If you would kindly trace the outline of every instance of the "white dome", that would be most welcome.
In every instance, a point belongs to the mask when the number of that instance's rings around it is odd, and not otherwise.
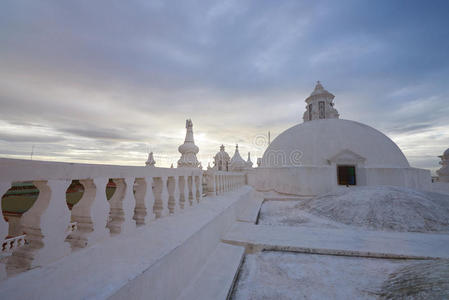
[[[409,167],[409,163],[403,153],[395,143],[381,132],[369,126],[357,122],[340,119],[324,119],[306,122],[292,127],[280,134],[270,145],[265,152],[262,161],[262,167],[271,167],[294,166],[304,165],[305,166],[321,166],[330,165],[329,161],[336,156],[350,156],[359,160],[363,160],[365,167]]]

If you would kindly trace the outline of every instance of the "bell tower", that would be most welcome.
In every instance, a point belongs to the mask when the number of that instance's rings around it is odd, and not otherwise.
[[[311,94],[305,101],[307,105],[306,107],[306,111],[303,116],[304,122],[319,119],[328,119],[339,118],[339,113],[334,107],[333,98],[334,100],[335,96],[323,88],[319,80],[317,83],[314,90]]]

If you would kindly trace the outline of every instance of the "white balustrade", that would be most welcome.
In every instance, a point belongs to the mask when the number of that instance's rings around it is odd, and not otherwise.
[[[27,237],[28,243],[24,246],[17,249],[7,261],[7,271],[11,274],[27,269],[46,264],[70,253],[70,245],[64,241],[67,235],[66,229],[70,221],[70,213],[66,203],[66,191],[72,180],[51,180],[45,181],[33,181],[33,183],[39,190],[39,195],[32,207],[22,215],[22,228]]]
[[[230,191],[237,189],[241,186],[246,184],[246,174],[239,172],[231,172],[211,170],[207,170],[206,174],[207,182],[207,190],[208,196],[212,196],[221,194]]]
[[[86,247],[113,236],[127,234],[135,230],[136,226],[146,226],[156,219],[173,214],[201,203],[203,188],[203,173],[200,169],[188,168],[155,168],[61,163],[8,159],[0,158],[0,195],[4,195],[14,182],[33,182],[39,191],[39,195],[30,209],[24,213],[20,219],[20,225],[25,235],[6,240],[9,224],[0,215],[0,241],[3,241],[2,250],[13,252],[6,259],[6,264],[0,263],[0,279],[4,278],[5,266],[8,276],[28,269],[44,265],[60,258],[80,248]],[[204,178],[207,178],[207,194],[211,196],[218,195],[244,184],[245,174],[239,173],[208,170]],[[73,180],[78,180],[85,189],[81,198],[69,211],[66,198],[67,189]],[[107,201],[106,188],[110,178],[116,186],[113,196]]]
[[[25,239],[26,235],[21,235],[19,236],[13,237],[6,239],[2,242],[0,251],[3,253],[7,252],[11,252],[13,250],[25,245],[26,241]]]
[[[0,215],[0,241],[4,239],[8,234],[8,224],[3,217],[3,215]],[[1,200],[1,196],[5,194],[11,186],[11,183],[9,182],[0,182],[0,198]],[[1,208],[1,204],[0,202],[0,206]]]

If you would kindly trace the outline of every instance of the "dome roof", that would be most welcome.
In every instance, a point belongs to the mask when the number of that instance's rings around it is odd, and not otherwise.
[[[215,160],[219,160],[230,161],[230,157],[228,153],[225,150],[224,144],[220,146],[220,151],[216,153],[216,155],[214,157]]]
[[[370,167],[409,167],[409,163],[403,153],[395,143],[381,132],[369,126],[357,122],[340,119],[323,119],[306,122],[292,127],[283,132],[272,142],[263,155],[262,163],[262,167],[271,167],[294,166],[304,165],[305,166],[322,166],[329,165],[334,159],[341,158],[359,161],[363,161],[365,166]]]

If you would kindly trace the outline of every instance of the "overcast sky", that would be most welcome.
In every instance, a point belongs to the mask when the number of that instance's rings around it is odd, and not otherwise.
[[[298,1],[243,1],[111,1],[42,1],[2,0],[0,6],[0,157],[29,158],[34,145],[34,159],[79,162],[143,165],[149,149],[154,152],[158,166],[168,166],[179,158],[177,148],[184,140],[186,118],[192,118],[196,143],[200,149],[199,158],[205,167],[223,142],[231,156],[237,142],[243,157],[251,150],[254,163],[265,148],[263,136],[270,130],[273,138],[286,129],[301,122],[305,106],[304,100],[312,91],[317,80],[336,96],[335,103],[341,118],[359,121],[381,130],[398,144],[413,166],[438,169],[438,157],[449,145],[449,1]]]

